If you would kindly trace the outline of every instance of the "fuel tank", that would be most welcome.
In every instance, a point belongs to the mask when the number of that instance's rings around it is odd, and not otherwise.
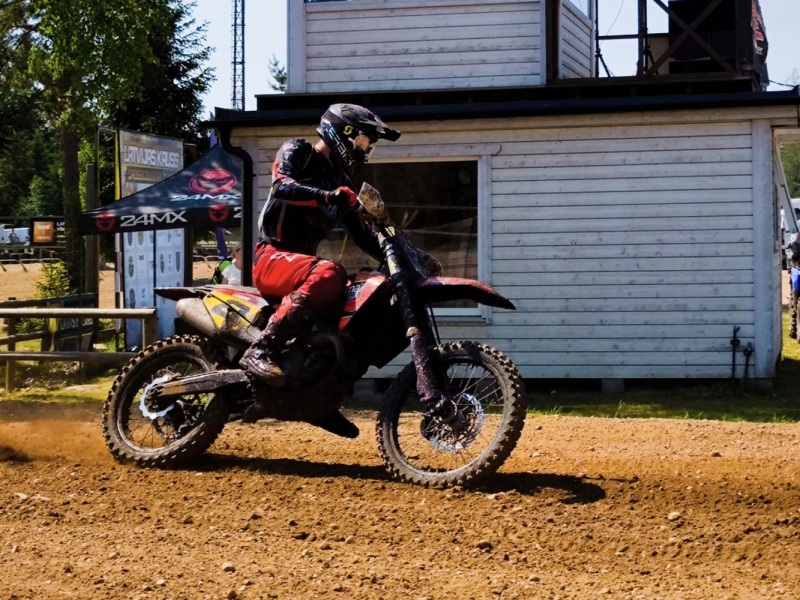
[[[346,289],[345,308],[339,323],[339,328],[344,337],[353,341],[360,362],[381,368],[406,348],[408,343],[398,305],[394,300],[392,287],[387,277],[380,272],[363,270],[353,277]]]

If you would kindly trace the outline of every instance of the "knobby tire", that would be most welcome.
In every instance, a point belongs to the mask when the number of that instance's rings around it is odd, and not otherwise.
[[[391,476],[396,480],[423,486],[445,488],[457,486],[472,487],[479,485],[496,472],[513,451],[521,435],[526,414],[526,403],[523,381],[515,365],[507,356],[495,348],[477,342],[456,342],[442,345],[435,350],[438,359],[446,361],[448,357],[456,359],[463,357],[478,361],[494,375],[501,387],[503,395],[503,413],[501,423],[497,433],[484,451],[472,461],[460,468],[443,472],[433,472],[415,468],[403,458],[396,438],[400,409],[407,395],[413,392],[417,383],[414,363],[407,365],[390,386],[379,414],[376,430],[376,436],[384,463]]]
[[[136,394],[139,390],[130,388],[154,362],[174,356],[176,360],[187,355],[202,361],[210,372],[225,367],[225,360],[221,353],[204,338],[194,335],[181,335],[160,340],[139,352],[122,370],[114,382],[104,406],[103,415],[103,435],[111,453],[118,462],[149,468],[168,468],[177,466],[205,452],[214,442],[225,426],[230,409],[226,400],[219,396],[214,396],[205,407],[198,423],[188,434],[164,448],[144,451],[129,445],[118,430],[118,411],[130,409],[126,406],[127,394]]]

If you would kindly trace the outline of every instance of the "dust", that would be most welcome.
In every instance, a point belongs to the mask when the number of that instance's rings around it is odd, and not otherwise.
[[[99,422],[102,411],[102,402],[91,402],[67,404],[44,402],[0,401],[0,422],[41,421],[47,420],[60,421],[90,421]]]
[[[88,461],[96,464],[113,462],[102,440],[99,422],[57,421],[47,420],[41,421],[0,422],[0,461],[24,462],[34,460],[52,461],[63,460]]]
[[[28,264],[26,265],[0,265],[0,289],[2,293],[0,300],[11,298],[19,300],[35,298],[36,283],[41,280],[41,264]],[[113,308],[115,304],[115,275],[113,270],[101,270],[100,275],[100,308]],[[215,263],[194,263],[193,270],[194,279],[210,279],[213,274]]]
[[[28,264],[26,265],[3,265],[0,271],[0,288],[2,292],[2,300],[13,298],[20,300],[34,298],[36,293],[36,283],[42,279],[42,264]],[[100,274],[100,307],[113,308],[115,304],[114,296],[115,276],[112,270],[102,270]]]

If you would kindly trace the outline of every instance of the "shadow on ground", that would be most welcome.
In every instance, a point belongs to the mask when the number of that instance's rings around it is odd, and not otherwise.
[[[390,477],[383,466],[371,466],[320,462],[292,459],[251,458],[228,454],[208,453],[192,465],[192,470],[207,471],[221,471],[239,469],[273,475],[283,475],[313,478],[343,478],[384,482],[391,482]],[[498,473],[476,491],[466,490],[465,494],[515,492],[528,496],[534,496],[546,489],[560,490],[568,495],[560,501],[565,504],[587,504],[596,502],[606,497],[605,490],[599,485],[578,477],[566,475],[521,472],[509,473]]]
[[[0,444],[0,462],[16,462],[20,463],[29,461],[31,459],[24,452],[2,444]]]

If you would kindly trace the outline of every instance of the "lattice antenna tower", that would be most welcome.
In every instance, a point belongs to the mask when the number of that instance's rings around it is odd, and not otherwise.
[[[245,110],[245,0],[232,0],[233,11],[232,20],[233,33],[232,50],[233,57],[232,64],[232,98],[231,105],[234,110]]]

